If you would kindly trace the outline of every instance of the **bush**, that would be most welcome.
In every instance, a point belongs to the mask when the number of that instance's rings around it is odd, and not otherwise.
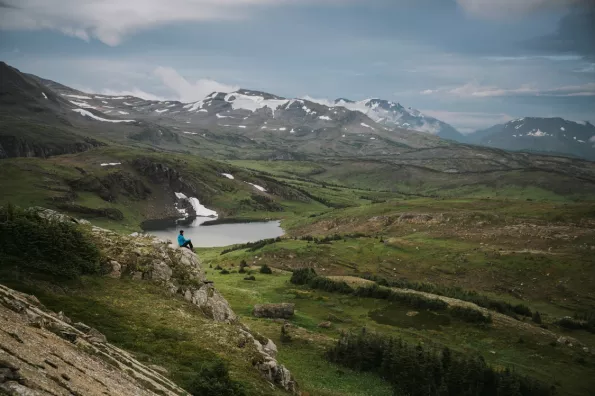
[[[216,364],[203,367],[196,375],[196,376],[190,384],[187,390],[194,396],[242,396],[247,394],[241,384],[240,384],[230,379],[227,367],[221,362],[214,363]]]
[[[240,267],[239,271],[237,271],[241,274],[245,274],[246,272],[245,267]]]
[[[231,273],[226,269],[224,269],[220,271],[221,276],[222,275],[226,275]]]
[[[214,269],[220,271],[224,269],[219,265],[217,265]]]
[[[538,396],[548,396],[554,394],[555,390],[530,378],[519,375],[510,370],[495,370],[486,364],[482,357],[474,357],[453,354],[447,347],[440,351],[433,348],[420,345],[411,345],[402,340],[370,333],[364,330],[359,333],[347,333],[326,354],[326,358],[330,361],[358,371],[374,372],[392,384],[394,395],[427,396],[456,396],[461,395],[474,396],[495,395]]]
[[[467,322],[474,323],[483,323],[487,324],[492,322],[492,318],[491,315],[486,316],[481,312],[475,309],[464,307],[455,306],[451,308],[449,312],[453,316],[463,320]]]
[[[537,311],[535,311],[532,317],[532,321],[537,324],[542,324],[542,321],[540,313]]]
[[[36,213],[20,209],[10,205],[0,209],[0,266],[15,266],[33,272],[42,273],[64,278],[74,279],[84,274],[95,274],[100,272],[100,252],[85,234],[80,227],[75,224],[42,218]]]
[[[256,280],[255,276],[251,275],[251,276],[244,277],[244,280],[250,281],[254,281]]]
[[[262,265],[259,271],[262,274],[272,274],[272,269],[265,264],[263,265]]]

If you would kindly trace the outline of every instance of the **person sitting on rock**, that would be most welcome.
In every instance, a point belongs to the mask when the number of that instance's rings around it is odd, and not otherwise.
[[[194,248],[190,239],[186,239],[184,236],[184,232],[185,231],[181,230],[179,235],[178,236],[178,242],[180,247],[185,247],[193,251]]]

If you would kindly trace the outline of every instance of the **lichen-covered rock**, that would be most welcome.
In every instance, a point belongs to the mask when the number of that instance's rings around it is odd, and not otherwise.
[[[254,359],[254,364],[257,369],[267,380],[293,394],[299,394],[298,384],[293,378],[290,371],[283,365],[277,362],[275,358],[277,351],[276,345],[269,339],[260,341],[252,334],[248,328],[244,326],[240,331],[247,343],[252,343],[255,347],[260,359]]]
[[[117,279],[121,277],[122,266],[118,262],[114,260],[110,260],[107,266],[107,272],[106,276]]]
[[[291,303],[282,303],[278,304],[259,304],[255,305],[253,311],[253,315],[256,317],[272,318],[277,319],[279,318],[284,319],[289,319],[294,315],[295,305]]]
[[[157,281],[161,281],[165,282],[171,279],[173,272],[171,268],[163,261],[157,260],[153,262],[153,269],[151,273],[151,279]]]
[[[142,396],[169,396],[188,395],[185,391],[163,375],[163,371],[146,366],[136,360],[128,353],[106,342],[90,343],[88,338],[95,337],[105,341],[105,336],[90,327],[78,324],[80,328],[90,329],[88,335],[62,320],[58,315],[32,303],[28,296],[0,285],[0,300],[13,302],[10,304],[0,304],[0,359],[0,394],[27,396],[73,395],[100,396],[108,395],[123,396],[133,395]],[[40,327],[30,325],[31,318],[35,318]],[[18,312],[8,306],[22,306]]]

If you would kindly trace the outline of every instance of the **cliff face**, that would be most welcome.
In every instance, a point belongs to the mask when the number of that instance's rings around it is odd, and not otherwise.
[[[104,336],[96,330],[81,323],[74,323],[62,313],[57,314],[46,309],[35,297],[20,293],[0,285],[0,394],[45,396],[98,395],[136,395],[143,396],[162,395],[173,396],[189,394],[160,373],[160,367],[149,367],[141,363],[128,353],[108,343]]]
[[[102,145],[103,144],[88,138],[87,141],[68,144],[38,143],[33,141],[19,138],[15,136],[0,136],[0,159],[4,158],[21,157],[39,157],[46,158],[50,156],[83,152]]]

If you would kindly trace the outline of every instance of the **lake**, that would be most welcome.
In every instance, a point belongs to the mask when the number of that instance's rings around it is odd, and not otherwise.
[[[169,239],[175,242],[180,230],[184,230],[184,234],[187,239],[191,239],[194,247],[220,247],[258,241],[264,239],[275,238],[285,234],[278,221],[239,223],[231,224],[203,225],[203,223],[214,220],[213,218],[203,217],[198,217],[194,219],[182,220],[154,220],[143,223],[143,228],[146,233],[153,235],[161,239]]]

